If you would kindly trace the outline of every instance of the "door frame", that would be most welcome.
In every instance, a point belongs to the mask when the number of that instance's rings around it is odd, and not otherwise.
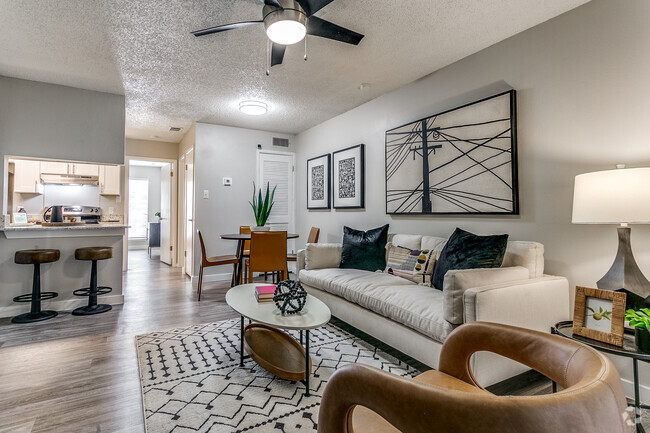
[[[125,221],[128,226],[129,208],[129,194],[130,164],[130,160],[159,162],[172,164],[171,194],[170,197],[171,201],[170,208],[170,244],[172,248],[172,267],[178,267],[179,265],[176,252],[178,251],[177,232],[178,222],[177,218],[178,200],[178,189],[179,183],[178,181],[179,161],[175,159],[170,159],[162,158],[134,156],[126,155],[124,164],[125,170],[125,183],[124,187],[125,195],[124,199]],[[125,264],[128,263],[128,227],[123,237],[124,247],[124,256]]]

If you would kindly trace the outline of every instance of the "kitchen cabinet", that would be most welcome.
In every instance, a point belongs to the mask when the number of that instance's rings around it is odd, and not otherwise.
[[[42,161],[40,169],[42,174],[69,174],[69,167],[68,169],[69,164],[64,162],[60,162]]]
[[[99,166],[92,164],[70,164],[72,170],[71,174],[87,176],[98,176],[99,172]]]
[[[100,195],[120,195],[120,191],[121,181],[120,166],[115,166],[103,165],[99,167],[99,177]]]
[[[14,160],[14,192],[19,193],[42,194],[42,185],[40,182],[40,161],[22,160]]]

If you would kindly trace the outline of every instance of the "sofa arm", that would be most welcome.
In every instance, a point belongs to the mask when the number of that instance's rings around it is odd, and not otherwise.
[[[338,268],[340,264],[342,245],[340,244],[316,243],[311,243],[306,246],[305,250],[304,269],[308,270],[332,268]]]
[[[496,284],[466,290],[464,294],[464,313],[465,323],[476,321],[487,321],[511,325],[546,332],[556,323],[570,318],[570,297],[568,280],[563,277],[545,275],[541,277],[520,281],[516,283]]]
[[[305,254],[306,250],[304,249],[299,249],[296,255],[296,275],[299,276],[300,271],[304,269],[305,267]]]

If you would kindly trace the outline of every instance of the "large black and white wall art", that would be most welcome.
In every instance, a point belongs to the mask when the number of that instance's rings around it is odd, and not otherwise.
[[[518,214],[517,156],[516,151],[516,92],[512,90],[507,92],[413,122],[386,132],[385,154],[386,160],[386,213],[391,214]]]
[[[331,183],[330,179],[331,167],[331,155],[328,154],[312,158],[307,161],[307,209],[331,209],[331,204],[330,198],[331,196]]]
[[[333,153],[333,178],[334,208],[364,208],[365,173],[364,164],[364,144],[356,145]]]

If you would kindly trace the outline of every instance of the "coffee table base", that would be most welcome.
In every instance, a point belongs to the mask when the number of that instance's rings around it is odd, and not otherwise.
[[[306,329],[306,343],[305,348],[288,334],[282,330],[262,324],[254,323],[241,328],[243,332],[242,338],[243,348],[256,363],[269,372],[280,378],[292,381],[302,381],[306,387],[305,395],[309,397],[309,378],[312,366],[309,354],[309,331]],[[243,350],[241,354],[243,362]]]

